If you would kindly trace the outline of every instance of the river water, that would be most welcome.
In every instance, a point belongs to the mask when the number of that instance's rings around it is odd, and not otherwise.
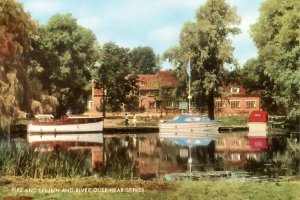
[[[118,169],[122,168],[124,172],[121,176],[137,176],[143,178],[148,178],[155,177],[167,174],[178,173],[204,172],[221,171],[241,171],[250,166],[251,163],[258,163],[267,156],[269,143],[268,138],[253,141],[247,136],[247,132],[238,132],[234,133],[224,133],[220,134],[220,138],[215,141],[190,141],[196,139],[188,138],[179,138],[175,141],[170,141],[164,138],[160,138],[158,134],[118,134],[104,135],[102,166],[106,166],[106,171],[109,175],[109,170]]]

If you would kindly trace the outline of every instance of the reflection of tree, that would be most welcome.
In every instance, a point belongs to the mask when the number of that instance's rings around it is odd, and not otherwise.
[[[215,143],[213,142],[212,141],[209,145],[205,146],[199,146],[194,148],[192,152],[192,157],[194,153],[195,158],[197,158],[198,164],[201,167],[198,169],[205,169],[205,168],[214,166],[215,162],[215,155],[214,157],[215,151]]]
[[[109,141],[105,143],[106,147],[105,148],[106,157],[107,157],[102,173],[110,177],[120,178],[121,179],[128,178],[132,178],[135,176],[136,172],[136,164],[132,156],[132,149],[129,147],[132,147],[132,140],[127,141],[129,142],[128,147],[126,147],[122,144],[125,142],[123,138],[113,138],[109,139],[105,139]]]

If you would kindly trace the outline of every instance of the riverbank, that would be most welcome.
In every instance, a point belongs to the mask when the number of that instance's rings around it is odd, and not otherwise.
[[[96,178],[92,177],[82,178],[69,178],[47,179],[36,179],[6,176],[0,178],[0,197],[3,199],[19,199],[17,197],[27,197],[27,199],[70,199],[74,200],[85,199],[104,199],[108,200],[113,199],[119,200],[134,199],[173,199],[177,200],[188,199],[194,200],[203,199],[211,199],[209,200],[220,199],[232,200],[241,199],[275,199],[279,200],[292,199],[300,199],[300,194],[299,189],[300,185],[300,181],[282,182],[246,182],[226,181],[222,180],[216,181],[168,181],[156,180],[152,181],[134,180],[119,180],[104,178]]]

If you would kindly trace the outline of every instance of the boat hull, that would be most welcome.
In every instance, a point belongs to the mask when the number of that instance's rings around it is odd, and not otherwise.
[[[78,124],[58,124],[60,125],[53,124],[55,125],[40,124],[34,125],[36,124],[29,124],[27,129],[27,133],[30,134],[36,134],[51,133],[55,134],[55,133],[59,134],[64,133],[72,133],[83,132],[81,133],[90,132],[102,132],[103,130],[103,121],[99,121],[99,122],[90,123]]]
[[[39,122],[35,121],[27,126],[27,139],[30,144],[34,147],[47,146],[53,149],[57,147],[61,148],[62,147],[67,149],[68,147],[82,145],[86,146],[91,145],[103,144],[103,122],[102,118],[74,118],[69,118],[63,121]],[[79,121],[83,123],[75,123]]]
[[[265,122],[248,122],[247,127],[248,125],[249,129],[248,136],[251,137],[266,137],[267,135],[267,128],[268,130],[267,123]]]
[[[216,123],[212,122],[210,123],[161,123],[159,126],[159,132],[161,136],[167,135],[182,136],[193,136],[197,137],[201,136],[206,137],[215,136],[219,134],[218,130],[219,128],[219,123]]]

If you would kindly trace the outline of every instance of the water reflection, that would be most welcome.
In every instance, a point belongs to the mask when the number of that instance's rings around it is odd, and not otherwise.
[[[258,161],[264,156],[267,145],[267,138],[261,138],[253,140],[248,137],[246,133],[229,133],[223,134],[216,140],[208,138],[189,138],[185,137],[167,138],[159,137],[159,134],[140,134],[104,135],[104,168],[103,172],[108,176],[117,176],[120,178],[131,177],[149,178],[171,173],[187,172],[192,171],[205,171],[228,170],[237,170],[244,169],[245,164],[250,160],[254,160]]]

